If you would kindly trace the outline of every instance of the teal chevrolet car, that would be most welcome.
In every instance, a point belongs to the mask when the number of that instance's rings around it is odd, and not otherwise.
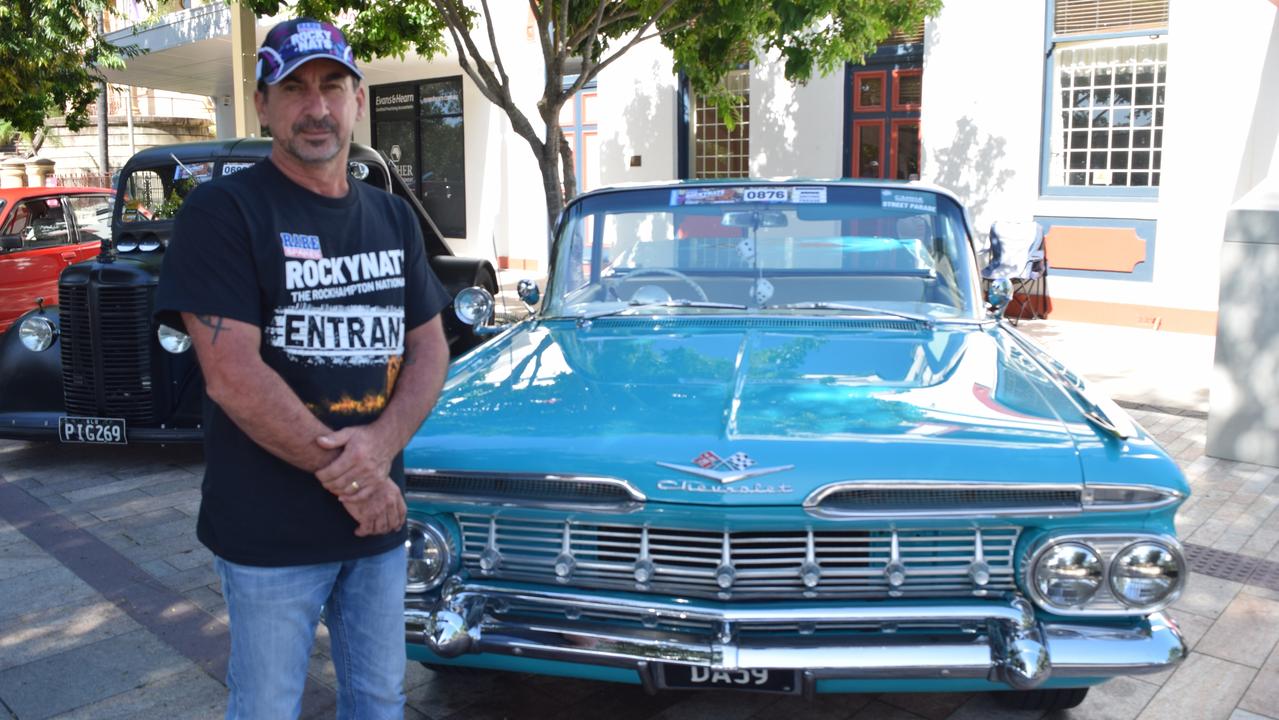
[[[917,184],[736,181],[603,189],[571,201],[557,226],[545,292],[526,281],[518,291],[533,313],[521,322],[495,327],[490,294],[464,289],[454,305],[461,318],[496,337],[455,361],[437,406],[405,451],[410,527],[406,630],[408,656],[431,665],[499,669],[640,684],[649,691],[718,687],[795,694],[897,691],[995,691],[1015,707],[1049,709],[1077,706],[1090,687],[1118,675],[1163,672],[1188,653],[1179,630],[1163,610],[1179,596],[1188,575],[1173,520],[1189,489],[1175,463],[1140,426],[1001,318],[1011,285],[978,269],[973,228],[959,201],[945,190]]]

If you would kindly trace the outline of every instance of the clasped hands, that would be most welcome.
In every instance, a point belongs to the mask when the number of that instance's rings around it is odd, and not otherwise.
[[[316,438],[316,442],[322,449],[339,451],[339,455],[325,467],[316,472],[316,476],[325,488],[336,496],[358,524],[355,534],[361,537],[388,533],[403,527],[407,511],[403,496],[398,487],[389,477],[390,465],[398,450],[384,447],[379,435],[367,426],[351,426]]]

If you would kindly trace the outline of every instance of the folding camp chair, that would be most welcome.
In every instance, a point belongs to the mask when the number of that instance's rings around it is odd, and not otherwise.
[[[982,271],[982,277],[988,280],[1009,279],[1013,287],[1013,297],[1005,311],[1005,315],[1014,326],[1023,319],[1041,319],[1046,316],[1047,304],[1047,284],[1048,264],[1044,248],[1043,228],[1035,221],[1014,222],[998,221],[991,225],[990,235],[991,261]]]

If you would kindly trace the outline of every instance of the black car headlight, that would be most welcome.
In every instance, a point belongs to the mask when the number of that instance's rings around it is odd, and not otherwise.
[[[164,350],[170,353],[177,354],[184,352],[191,347],[191,340],[188,334],[164,324],[159,324],[157,331],[157,338],[160,345]]]
[[[406,593],[421,593],[438,587],[448,575],[455,561],[447,532],[432,520],[420,520],[412,518],[408,520],[408,537],[406,541],[407,559],[407,572]]]
[[[53,343],[57,335],[57,330],[52,321],[39,314],[29,316],[22,321],[18,331],[20,340],[27,349],[36,352],[47,350]]]

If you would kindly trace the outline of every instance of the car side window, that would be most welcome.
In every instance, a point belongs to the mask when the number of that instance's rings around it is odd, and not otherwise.
[[[74,217],[79,237],[77,242],[100,242],[109,237],[113,197],[107,195],[87,195],[83,196],[72,196],[67,199]]]
[[[69,233],[62,200],[55,197],[26,200],[15,207],[12,218],[0,234],[11,234],[20,236],[23,241],[23,249],[30,249],[65,244],[69,241]]]

